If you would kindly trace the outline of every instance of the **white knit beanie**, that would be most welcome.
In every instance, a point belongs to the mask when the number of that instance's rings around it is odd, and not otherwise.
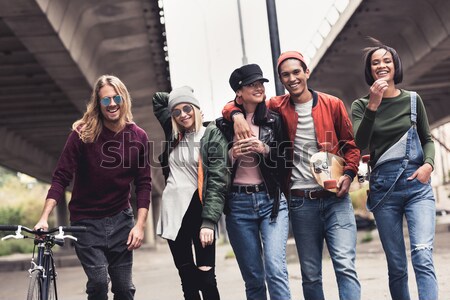
[[[168,107],[170,111],[176,106],[181,103],[188,103],[193,105],[200,109],[200,105],[198,100],[195,97],[193,93],[193,89],[191,87],[187,86],[181,86],[183,87],[176,88],[171,91],[169,95]]]

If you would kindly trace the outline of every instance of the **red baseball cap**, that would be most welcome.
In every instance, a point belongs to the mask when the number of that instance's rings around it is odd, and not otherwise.
[[[299,60],[305,64],[306,67],[306,63],[303,56],[300,52],[294,51],[286,51],[288,52],[283,52],[279,57],[277,63],[277,70],[278,70],[281,63],[288,59],[295,59]]]

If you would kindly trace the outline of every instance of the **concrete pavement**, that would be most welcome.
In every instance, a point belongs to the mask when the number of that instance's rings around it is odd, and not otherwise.
[[[179,278],[166,243],[162,239],[155,249],[145,248],[135,251],[134,282],[137,288],[135,300],[178,300],[183,298]],[[371,232],[373,240],[366,243],[360,243],[362,239],[367,238],[368,232],[358,232],[357,261],[357,269],[362,288],[362,300],[375,300],[390,299],[388,288],[386,263],[376,230]],[[222,244],[217,247],[217,277],[221,298],[227,300],[245,300],[244,285],[238,267],[234,258],[227,258],[232,253],[231,248],[228,244]],[[435,244],[435,263],[440,289],[440,299],[450,299],[450,272],[449,268],[450,254],[450,235],[448,223],[438,225]],[[86,280],[84,273],[80,266],[60,267],[58,271],[58,287],[60,299],[67,300],[74,300],[85,299],[84,288]],[[0,280],[1,284],[0,299],[5,300],[25,299],[28,279],[27,271],[5,271],[5,261],[15,259],[11,257],[0,259]],[[289,262],[288,266],[292,298],[296,300],[302,299],[301,277],[293,240],[289,240],[288,251]],[[331,262],[325,250],[323,262],[323,276],[325,295],[327,299],[338,300],[337,286]],[[414,274],[410,265],[410,288],[412,299],[417,299],[417,291],[414,280]],[[20,256],[16,256],[16,264],[20,260]],[[66,257],[67,262],[72,258]]]

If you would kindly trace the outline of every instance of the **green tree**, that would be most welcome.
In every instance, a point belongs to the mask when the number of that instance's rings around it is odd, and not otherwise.
[[[19,173],[0,167],[0,224],[7,225],[22,225],[31,228],[35,225],[41,213],[49,186],[23,174]],[[5,255],[13,253],[18,253],[31,252],[33,245],[29,240],[8,240],[0,243],[0,255]],[[0,232],[0,238],[13,232]],[[49,220],[50,226],[54,225],[55,216],[51,216],[54,217]]]

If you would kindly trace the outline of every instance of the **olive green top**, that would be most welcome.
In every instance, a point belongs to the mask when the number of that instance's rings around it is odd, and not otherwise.
[[[373,167],[381,155],[400,139],[411,126],[411,108],[410,91],[401,90],[400,96],[390,98],[383,98],[381,103],[376,112],[366,108],[369,101],[369,95],[354,101],[351,108],[352,112],[352,119],[356,145],[362,150],[369,148],[371,159],[371,164]],[[417,94],[417,129],[424,153],[424,163],[429,163],[434,169],[434,160],[435,152],[434,143],[431,136],[427,115],[422,99]]]

